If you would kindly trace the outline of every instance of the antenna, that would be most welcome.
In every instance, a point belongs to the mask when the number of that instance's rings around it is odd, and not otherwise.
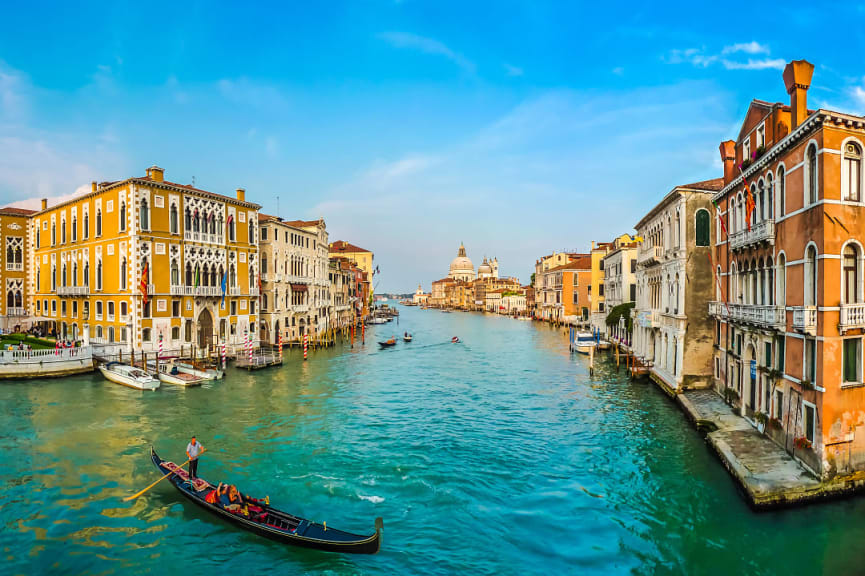
[[[193,174],[192,179],[192,187],[195,187],[195,177]]]
[[[280,216],[279,200],[279,196],[276,196],[277,204],[277,218],[281,217]]]

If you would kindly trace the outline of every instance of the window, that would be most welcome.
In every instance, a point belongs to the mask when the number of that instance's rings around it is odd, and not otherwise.
[[[604,284],[599,284],[599,288],[598,295],[600,296],[604,296],[604,292],[605,286]]]
[[[805,305],[816,306],[817,304],[818,269],[817,262],[817,252],[815,246],[809,245],[806,251],[804,270],[805,276]]]
[[[812,144],[807,150],[806,155],[805,169],[807,204],[813,204],[817,202],[818,192],[817,155],[817,149],[816,144]]]
[[[230,315],[234,316],[235,315],[237,314],[237,302],[235,301],[231,301],[230,306]]]
[[[119,230],[122,232],[126,230],[126,206],[125,201],[121,201],[119,208]]]
[[[125,301],[121,301],[120,304],[120,314],[121,318],[125,318],[128,314],[128,303]]]
[[[181,315],[180,302],[179,300],[176,300],[172,301],[172,316],[174,317],[178,317]]]
[[[103,316],[103,302],[101,301],[96,301],[95,306],[95,312],[97,320],[101,320]]]
[[[73,299],[72,304],[72,316],[76,318],[77,318],[78,314],[78,301]]]
[[[174,340],[179,340],[180,338],[180,327],[178,326],[173,326],[171,329],[171,339]]]
[[[743,161],[751,159],[751,150],[750,135],[745,138],[744,142],[743,140],[742,157]]]
[[[65,300],[61,301],[61,317],[65,317],[67,313],[67,302],[68,301]]]
[[[260,229],[261,240],[267,240],[268,238],[267,233],[268,229],[265,227],[264,227]]]
[[[73,216],[72,221],[72,240],[73,242],[77,242],[78,238],[77,223],[77,217]]]
[[[775,397],[774,415],[775,419],[780,421],[782,419],[783,405],[783,394],[782,390],[776,390]]]
[[[804,379],[809,381],[816,386],[816,339],[805,339]]]
[[[179,271],[179,267],[178,263],[176,259],[172,259],[171,263],[170,272],[170,284],[173,286],[180,286]]]
[[[760,125],[756,131],[756,145],[758,149],[764,147],[765,147],[765,125]]]
[[[764,366],[770,369],[773,365],[772,360],[772,342],[765,342],[764,347],[765,345],[764,352]]]
[[[89,239],[89,213],[85,210],[83,218],[83,229],[82,234],[84,239]]]
[[[778,338],[776,345],[777,353],[776,355],[777,359],[777,369],[783,373],[785,369],[785,335]]]
[[[844,153],[842,165],[842,191],[844,200],[857,202],[861,201],[862,167],[862,151],[858,144],[849,141],[844,147]]]
[[[170,208],[170,233],[175,234],[179,233],[179,220],[178,209],[176,204],[172,204]]]
[[[143,328],[142,331],[142,341],[146,342],[150,342],[151,340],[151,328]]]
[[[96,236],[99,237],[102,235],[102,214],[101,209],[97,209],[96,216]]]
[[[701,209],[696,212],[695,223],[695,229],[696,245],[708,247],[710,240],[710,218],[709,213],[706,209]]]
[[[843,288],[843,303],[848,304],[861,302],[859,286],[859,259],[858,248],[853,244],[849,244],[844,247],[842,262],[843,278],[842,284]]]
[[[635,302],[636,300],[636,284],[631,283],[633,284],[630,284],[630,301]]]
[[[52,221],[51,228],[51,244],[52,246],[56,245],[56,223]]]
[[[107,301],[107,319],[110,321],[114,320],[115,312],[115,302],[111,301]]]
[[[861,362],[862,354],[861,350],[862,342],[862,338],[852,338],[843,340],[843,383],[852,383],[861,382]]]
[[[143,198],[140,204],[140,226],[142,230],[149,230],[150,227],[149,222],[149,207],[147,199]]]
[[[121,260],[120,273],[120,290],[127,290],[127,262],[125,257]]]
[[[636,271],[636,260],[634,259],[633,258],[630,262],[630,268],[631,273],[635,273]]]
[[[67,240],[67,231],[66,220],[62,218],[61,223],[61,243],[65,244]]]
[[[815,436],[815,406],[803,401],[804,412],[803,419],[803,425],[806,438],[813,444]]]

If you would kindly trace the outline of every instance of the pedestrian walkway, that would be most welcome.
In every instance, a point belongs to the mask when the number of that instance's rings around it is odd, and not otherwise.
[[[677,399],[685,411],[698,425],[708,429],[707,440],[742,487],[752,505],[758,508],[769,508],[801,502],[825,496],[837,490],[824,484],[784,450],[756,429],[742,417],[735,413],[714,390],[693,390],[677,395]]]

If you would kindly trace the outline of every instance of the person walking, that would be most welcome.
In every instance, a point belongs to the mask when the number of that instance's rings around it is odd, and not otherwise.
[[[197,441],[195,436],[192,436],[191,440],[187,447],[186,452],[189,459],[189,476],[190,480],[197,477],[198,458],[204,449],[202,445]]]

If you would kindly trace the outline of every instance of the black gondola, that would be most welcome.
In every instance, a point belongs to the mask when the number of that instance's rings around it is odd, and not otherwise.
[[[383,523],[380,517],[375,520],[375,533],[370,536],[363,536],[331,528],[278,510],[262,502],[255,503],[255,509],[260,508],[260,512],[251,513],[247,516],[229,511],[217,504],[212,504],[206,501],[206,495],[216,487],[203,479],[197,478],[194,487],[190,484],[186,470],[180,469],[172,462],[161,459],[151,446],[151,459],[163,475],[178,470],[168,478],[182,494],[203,508],[242,528],[276,541],[296,546],[334,552],[366,554],[376,554],[380,548]]]
[[[379,344],[381,348],[386,348],[395,346],[397,342],[394,338],[386,341],[379,341]]]

